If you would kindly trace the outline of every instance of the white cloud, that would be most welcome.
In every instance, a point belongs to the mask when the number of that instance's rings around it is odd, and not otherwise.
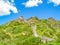
[[[24,7],[30,7],[39,6],[37,5],[42,3],[42,0],[30,0],[24,3],[21,3],[26,6]]]
[[[13,7],[13,4],[12,4],[7,0],[8,1],[0,0],[0,16],[7,15],[8,15],[12,12],[11,11],[14,13],[18,13],[17,9],[14,5]]]
[[[49,0],[48,3],[54,3],[54,6],[60,5],[60,0]]]

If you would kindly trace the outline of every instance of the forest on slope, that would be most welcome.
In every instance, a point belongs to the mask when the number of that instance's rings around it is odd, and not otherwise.
[[[43,19],[39,19],[36,17],[32,17],[28,19],[25,20],[22,15],[21,17],[20,17],[17,19],[7,23],[0,26],[0,45],[60,45],[60,21],[58,20],[52,19],[54,18]]]

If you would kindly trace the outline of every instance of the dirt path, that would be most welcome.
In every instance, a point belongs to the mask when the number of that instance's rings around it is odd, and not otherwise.
[[[44,43],[54,40],[52,38],[44,37],[41,36],[37,34],[36,29],[36,24],[35,26],[31,26],[33,34],[35,37],[39,37],[43,43]]]

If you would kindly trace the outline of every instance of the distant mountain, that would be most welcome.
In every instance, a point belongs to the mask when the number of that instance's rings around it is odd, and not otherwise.
[[[58,20],[54,20],[52,17],[47,19],[39,19],[36,17],[32,17],[28,19],[25,20],[22,15],[21,17],[20,17],[17,19],[7,23],[1,26],[0,27],[0,45],[60,45],[60,21]]]

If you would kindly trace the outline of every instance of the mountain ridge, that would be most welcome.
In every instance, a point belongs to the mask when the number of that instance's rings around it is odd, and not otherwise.
[[[28,19],[25,20],[22,15],[21,17],[20,17],[17,19],[7,23],[1,26],[0,27],[0,40],[2,41],[0,41],[2,45],[6,45],[4,44],[9,45],[10,45],[10,42],[12,42],[11,45],[21,45],[19,44],[24,45],[38,45],[36,44],[41,45],[39,44],[44,45],[51,45],[49,44],[55,45],[56,42],[56,45],[58,44],[59,45],[60,38],[59,40],[60,36],[59,38],[60,34],[60,29],[59,31],[60,27],[59,23],[60,25],[59,21],[52,19],[54,18],[43,19],[39,19],[36,17],[32,17]],[[8,40],[9,40],[9,41],[8,42]],[[28,43],[27,44],[27,42],[28,42]]]

